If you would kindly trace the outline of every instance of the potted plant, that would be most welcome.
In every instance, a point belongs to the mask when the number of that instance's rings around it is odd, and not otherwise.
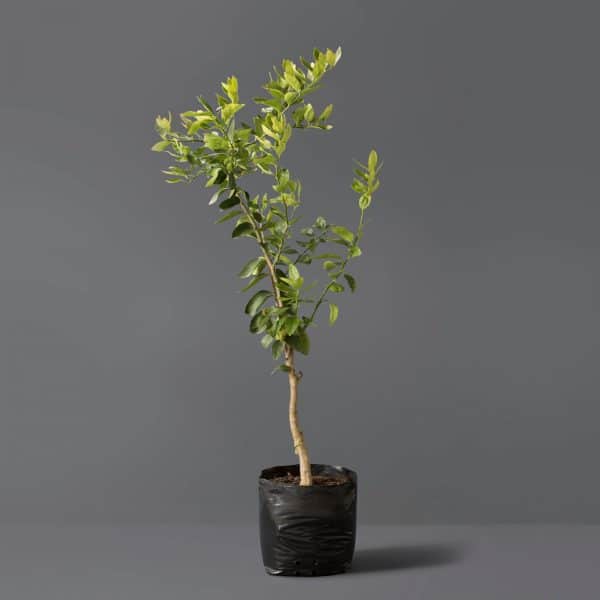
[[[252,292],[245,306],[250,332],[261,336],[260,342],[278,364],[274,370],[286,373],[289,385],[289,426],[298,465],[278,466],[263,470],[259,478],[261,549],[267,573],[289,575],[317,575],[343,572],[350,564],[354,549],[356,522],[356,475],[351,469],[311,463],[297,414],[298,388],[303,374],[296,367],[296,353],[307,355],[310,349],[309,330],[314,324],[321,308],[328,307],[329,324],[335,324],[339,311],[335,297],[346,291],[355,292],[356,281],[346,268],[362,253],[360,245],[365,224],[365,213],[379,184],[378,176],[380,169],[377,153],[372,149],[365,164],[357,163],[352,188],[358,196],[358,224],[354,231],[318,216],[312,225],[302,227],[298,212],[301,207],[301,184],[283,163],[283,155],[295,129],[331,130],[332,104],[317,112],[306,98],[319,87],[323,77],[335,67],[342,54],[338,51],[315,49],[310,60],[300,59],[299,64],[286,59],[270,73],[263,97],[253,98],[260,109],[248,123],[237,118],[244,105],[239,101],[238,80],[233,75],[223,82],[214,106],[201,96],[197,107],[181,113],[181,128],[174,129],[171,115],[157,117],[155,127],[160,139],[151,149],[169,154],[173,162],[165,172],[169,183],[189,182],[204,176],[207,187],[215,188],[208,205],[217,204],[222,214],[216,223],[231,223],[233,238],[248,238],[254,242],[249,259],[238,274],[249,281],[242,290]],[[269,178],[269,192],[252,196],[244,186],[244,177],[259,173]],[[310,264],[321,266],[326,278],[319,288],[307,282],[301,272]]]

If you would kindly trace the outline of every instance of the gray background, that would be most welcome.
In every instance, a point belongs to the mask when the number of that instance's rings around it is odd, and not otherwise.
[[[314,101],[319,106],[333,101],[335,129],[328,136],[308,133],[295,137],[286,161],[304,181],[307,217],[323,214],[352,224],[356,212],[349,188],[351,161],[376,146],[386,162],[382,190],[373,207],[362,258],[356,263],[359,293],[342,298],[339,327],[314,330],[312,356],[302,362],[302,418],[313,460],[354,466],[360,473],[362,522],[413,522],[600,521],[600,482],[597,477],[599,397],[599,155],[598,10],[589,2],[220,1],[105,2],[4,2],[0,20],[0,521],[241,521],[255,519],[255,478],[260,467],[292,460],[286,420],[286,381],[269,375],[270,359],[248,332],[235,273],[248,256],[248,241],[230,242],[227,228],[216,227],[203,186],[166,186],[161,177],[165,157],[149,153],[154,115],[190,108],[197,93],[211,94],[226,75],[238,74],[243,97],[256,95],[270,65],[283,57],[309,53],[312,46],[343,46],[345,56]]]

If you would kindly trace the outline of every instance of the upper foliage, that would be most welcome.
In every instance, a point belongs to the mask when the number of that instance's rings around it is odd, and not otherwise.
[[[222,93],[216,95],[217,104],[213,107],[204,97],[198,97],[199,107],[180,114],[182,130],[173,130],[172,117],[157,117],[155,127],[161,139],[151,149],[170,154],[174,163],[165,172],[169,183],[190,182],[201,176],[206,177],[206,187],[216,188],[208,205],[218,203],[223,213],[217,223],[233,220],[232,238],[250,237],[258,244],[259,255],[250,259],[239,272],[240,277],[249,279],[244,291],[266,281],[268,288],[255,292],[246,304],[245,311],[250,317],[250,332],[262,335],[262,346],[270,348],[276,360],[289,347],[308,354],[310,346],[307,330],[314,322],[319,308],[326,302],[329,307],[329,320],[332,325],[338,317],[339,307],[330,300],[330,295],[356,289],[356,280],[346,269],[351,260],[361,255],[360,241],[363,235],[364,215],[379,184],[380,167],[376,151],[370,151],[366,165],[357,162],[352,188],[358,195],[359,219],[356,231],[331,223],[319,216],[310,227],[301,228],[296,234],[297,210],[301,203],[301,185],[280,162],[294,129],[332,129],[329,120],[334,106],[328,105],[319,114],[305,98],[320,86],[320,81],[339,61],[342,50],[338,51],[314,49],[312,61],[300,58],[300,65],[286,59],[269,74],[269,80],[263,87],[267,95],[253,99],[261,110],[249,123],[236,124],[236,115],[245,105],[239,101],[238,80],[233,75],[221,84]],[[320,262],[328,278],[320,293],[313,297],[297,266]],[[239,181],[246,175],[258,172],[273,178],[272,191],[252,198]],[[308,306],[306,313],[301,315],[303,306]]]

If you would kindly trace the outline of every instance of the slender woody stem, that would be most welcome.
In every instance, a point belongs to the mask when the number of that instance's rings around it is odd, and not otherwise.
[[[295,452],[299,458],[300,486],[312,486],[312,476],[311,465],[303,434],[299,426],[297,410],[298,388],[300,377],[295,369],[293,348],[286,344],[284,348],[285,362],[289,369],[288,378],[290,392],[289,405],[289,424]],[[275,304],[279,307],[283,306],[278,286],[274,263],[267,249],[263,234],[240,194],[240,206],[247,217],[252,227],[266,263],[274,294]]]
[[[294,366],[294,350],[290,347],[286,345],[286,364],[289,368],[288,376],[290,392],[289,409],[289,419],[290,429],[294,445],[294,450],[297,455],[299,460],[300,482],[300,486],[312,486],[312,471],[307,449],[305,445],[303,433],[300,429],[298,421],[297,408],[297,390],[300,377]]]

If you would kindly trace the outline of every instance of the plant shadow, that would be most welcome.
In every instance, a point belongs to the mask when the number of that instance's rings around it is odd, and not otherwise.
[[[429,543],[431,544],[397,545],[357,550],[352,564],[351,573],[364,573],[434,567],[448,565],[460,562],[465,557],[465,548],[463,544],[457,543]]]

